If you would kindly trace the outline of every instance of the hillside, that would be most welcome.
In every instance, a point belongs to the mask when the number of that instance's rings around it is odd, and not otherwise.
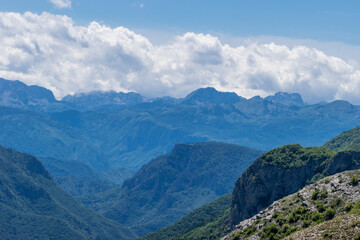
[[[310,183],[322,178],[327,175],[360,168],[360,152],[352,151],[345,151],[336,153],[323,147],[310,147],[304,148],[299,145],[287,145],[268,152],[259,157],[243,174],[236,183],[234,188],[231,215],[231,221],[233,225],[256,214],[260,211],[268,206],[273,202],[295,192]]]
[[[287,236],[292,235],[287,239],[318,239],[322,238],[343,239],[352,239],[350,238],[343,238],[345,234],[354,237],[359,229],[360,225],[358,225],[360,209],[360,193],[358,185],[360,177],[360,170],[354,170],[336,174],[325,178],[275,202],[257,214],[248,219],[242,221],[236,226],[234,231],[223,239],[225,240],[236,239],[281,239]],[[338,227],[343,230],[340,234]]]
[[[304,148],[299,145],[286,145],[279,148],[274,149],[262,155],[246,170],[238,180],[235,185],[233,193],[233,199],[231,213],[232,224],[235,225],[242,220],[252,216],[269,205],[274,201],[292,193],[305,186],[316,174],[321,175],[327,166],[324,163],[330,162],[335,153],[325,148],[310,147]]]
[[[360,240],[360,202],[358,201],[355,208],[349,213],[343,216],[337,217],[334,219],[305,229],[300,231],[298,231],[287,237],[284,239],[291,240],[295,239],[304,240],[327,239],[347,239]]]
[[[356,150],[360,150],[360,126],[358,126],[354,128],[343,132],[339,135],[325,143],[323,146],[333,150],[336,151],[347,150],[351,149]]]
[[[218,239],[225,234],[228,227],[230,227],[229,218],[233,225],[237,225],[238,230],[235,232],[238,237],[246,238],[258,231],[251,224],[255,223],[259,224],[258,218],[263,218],[268,219],[272,217],[268,210],[264,210],[272,203],[271,199],[277,200],[283,198],[283,200],[279,200],[274,203],[275,206],[280,202],[285,204],[285,199],[289,200],[286,204],[292,207],[282,214],[287,214],[287,218],[291,218],[288,215],[294,211],[293,215],[305,208],[294,210],[299,204],[304,207],[310,206],[309,202],[300,201],[305,199],[294,194],[295,198],[285,196],[294,192],[306,185],[321,179],[326,175],[338,173],[347,170],[360,168],[360,152],[352,151],[345,151],[337,153],[331,151],[325,148],[319,148],[313,147],[303,148],[299,145],[287,145],[268,152],[259,157],[244,173],[238,180],[233,193],[231,213],[238,209],[233,206],[241,206],[240,211],[234,214],[241,214],[244,218],[242,224],[246,223],[243,227],[234,222],[234,215],[225,210],[210,222],[191,225],[192,220],[189,214],[177,223],[182,225],[189,224],[194,230],[181,234],[178,233],[174,239]],[[331,214],[330,206],[337,211],[334,216],[340,214],[339,207],[341,205],[333,193],[344,195],[342,206],[344,206],[344,201],[351,201],[355,203],[360,193],[355,179],[359,177],[360,169],[353,172],[342,173],[319,181],[311,186],[312,191],[314,186],[318,189],[315,193],[313,198],[317,198],[311,204],[316,204],[316,209],[320,209],[321,213],[327,214]],[[278,239],[279,235],[283,237],[290,234],[298,228],[287,224],[283,230],[280,226],[274,227],[275,231],[279,232],[278,237],[269,239]],[[149,239],[153,236],[164,236],[162,234],[171,232],[176,225],[173,225],[157,231],[144,237]],[[248,225],[246,214],[250,217],[254,216]],[[266,240],[264,236],[271,233],[262,233],[259,231]],[[313,213],[314,219],[320,216]],[[320,185],[325,187],[326,191],[319,187]],[[235,202],[242,197],[242,202]],[[275,209],[271,205],[268,209],[272,210]],[[308,187],[303,191],[308,191],[310,188]],[[298,219],[295,224],[299,224]],[[324,196],[328,197],[325,201]],[[325,219],[320,217],[321,221]],[[196,220],[196,216],[192,218]],[[349,189],[349,182],[351,186]],[[335,203],[339,205],[334,206]]]
[[[239,174],[245,170],[262,152],[231,144],[209,142],[208,143],[177,144],[170,154],[164,155],[156,158],[144,166],[131,178],[125,181],[122,188],[116,188],[100,194],[80,198],[83,204],[101,212],[103,215],[130,227],[140,236],[149,233],[173,223],[191,211],[223,195],[232,191],[235,182]]]
[[[107,219],[89,210],[82,207],[73,199],[56,185],[49,174],[38,160],[32,156],[4,148],[0,146],[0,209],[1,213],[0,224],[0,235],[2,239],[134,239],[135,235],[127,228],[113,221]]]
[[[229,227],[229,213],[231,201],[231,194],[227,194],[191,212],[173,224],[167,227],[160,229],[141,238],[138,240],[156,240],[160,239],[177,240],[183,240],[210,239],[214,239],[224,235],[228,231]]]

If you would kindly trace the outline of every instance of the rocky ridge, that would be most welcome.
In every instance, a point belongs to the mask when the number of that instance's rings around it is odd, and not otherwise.
[[[320,223],[345,214],[351,210],[356,202],[360,200],[360,189],[358,185],[360,177],[360,170],[354,170],[336,174],[325,178],[300,190],[295,193],[275,202],[268,207],[252,217],[248,219],[241,221],[230,234],[223,238],[223,240],[238,239],[280,239],[287,236],[296,231],[312,226],[316,226]],[[354,215],[351,219],[358,221],[359,215]],[[299,233],[293,235],[297,237],[288,239],[298,239]],[[324,231],[318,233],[323,235]],[[304,233],[303,236],[310,236]],[[310,234],[312,231],[306,231]],[[355,227],[360,228],[357,225]]]
[[[354,151],[348,151],[340,152],[336,154],[333,152],[324,148],[309,147],[303,148],[299,145],[287,145],[268,152],[259,157],[243,174],[238,180],[234,188],[231,215],[231,221],[234,226],[243,220],[248,218],[256,214],[268,206],[273,202],[295,192],[310,183],[329,175],[349,170],[360,169],[360,152]]]

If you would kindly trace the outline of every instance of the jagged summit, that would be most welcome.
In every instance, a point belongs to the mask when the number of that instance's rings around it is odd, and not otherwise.
[[[304,103],[302,98],[300,94],[296,93],[279,92],[275,94],[276,95],[266,97],[265,100],[272,101],[270,102],[279,103],[288,106],[296,106],[301,107],[299,106],[304,106]]]
[[[93,91],[88,93],[80,93],[73,95],[68,95],[63,98],[63,101],[68,102],[74,104],[78,106],[89,108],[96,108],[101,106],[112,105],[132,105],[144,102],[144,97],[137,93],[131,92],[128,93],[111,91]]]

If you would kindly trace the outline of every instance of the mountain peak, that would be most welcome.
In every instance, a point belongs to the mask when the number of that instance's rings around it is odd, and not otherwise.
[[[63,100],[70,103],[83,107],[91,109],[97,108],[102,106],[111,105],[131,105],[140,103],[144,101],[144,97],[137,93],[131,92],[128,93],[111,91],[94,91],[87,93],[79,93],[74,95],[70,95],[66,96]]]
[[[45,88],[37,86],[29,86],[19,81],[6,80],[0,77],[0,105],[16,107],[30,106],[39,105],[44,105],[57,102],[52,92]]]
[[[304,104],[303,100],[300,94],[296,93],[278,92],[275,95],[266,97],[265,100],[272,101],[270,102],[279,103],[288,106],[295,106],[299,107],[304,105]]]
[[[184,102],[185,103],[195,104],[198,103],[204,103],[223,104],[233,104],[243,100],[244,99],[236,94],[237,93],[231,92],[221,92],[212,87],[209,87],[205,88],[200,88],[192,92],[185,97]]]

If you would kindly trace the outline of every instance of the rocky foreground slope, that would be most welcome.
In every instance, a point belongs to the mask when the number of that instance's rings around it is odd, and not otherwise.
[[[340,173],[327,177],[319,181],[304,188],[293,194],[276,201],[268,207],[252,217],[248,219],[241,221],[230,234],[223,238],[223,240],[238,239],[281,239],[290,235],[289,239],[319,239],[332,236],[335,239],[351,239],[356,236],[360,226],[359,218],[360,208],[360,189],[359,185],[360,174],[360,170],[353,170]],[[340,227],[343,231],[338,231]]]
[[[348,170],[360,169],[360,152],[354,151],[347,151],[336,153],[324,148],[310,147],[304,148],[299,145],[287,145],[268,152],[259,157],[243,174],[238,180],[234,188],[231,215],[231,221],[233,225],[237,225],[241,221],[254,215],[271,204],[273,202],[283,197],[293,193],[310,183],[329,175]]]

